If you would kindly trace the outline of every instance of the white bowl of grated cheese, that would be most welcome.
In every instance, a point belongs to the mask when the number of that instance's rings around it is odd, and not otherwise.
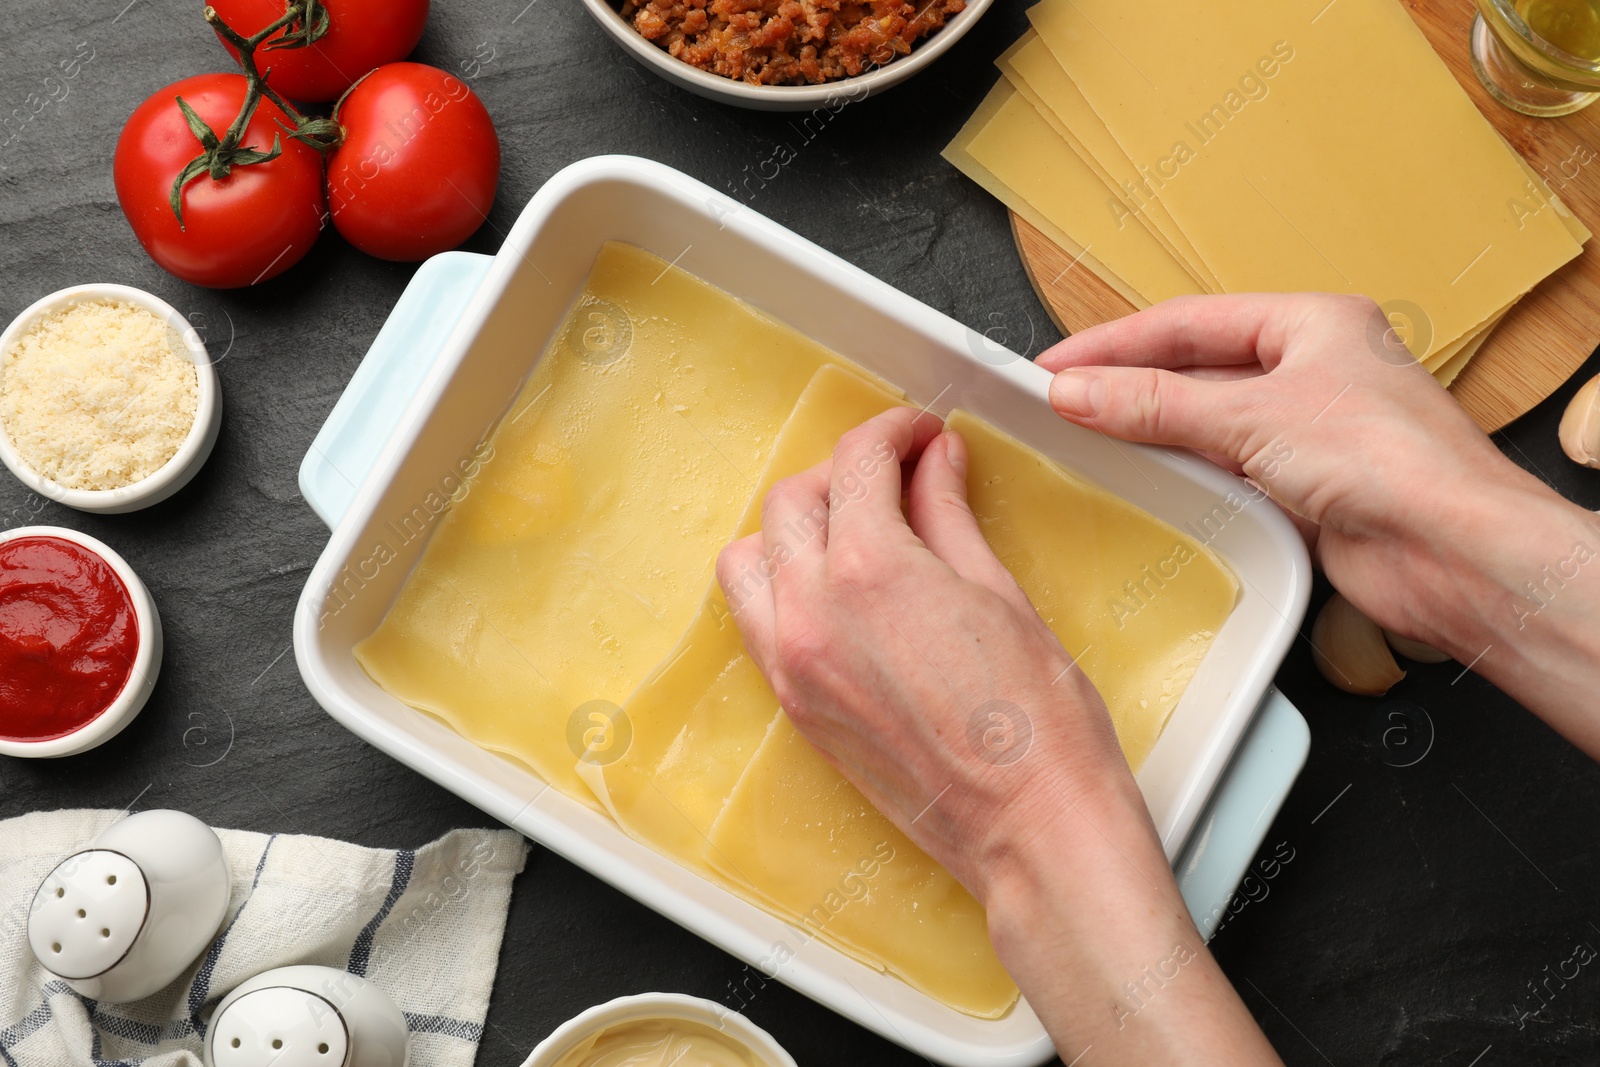
[[[40,299],[17,316],[0,337],[0,461],[35,493],[79,510],[104,513],[132,512],[166,499],[188,483],[210,455],[220,428],[221,398],[217,375],[199,335],[176,309],[152,294],[122,284],[96,283],[66,288]]]

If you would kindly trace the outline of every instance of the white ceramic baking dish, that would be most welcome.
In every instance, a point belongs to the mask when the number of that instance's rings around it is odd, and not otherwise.
[[[387,696],[359,668],[351,648],[378,626],[426,541],[396,537],[400,518],[455,479],[459,464],[500,418],[557,329],[604,241],[625,240],[676,263],[880,374],[938,414],[964,407],[1176,526],[1206,527],[1211,543],[1241,578],[1242,595],[1138,778],[1196,920],[1210,934],[1306,757],[1305,721],[1270,685],[1305,613],[1311,571],[1303,545],[1284,515],[1265,502],[1249,503],[1245,484],[1190,456],[1117,442],[1061,421],[1046,404],[1047,372],[683,174],[647,160],[612,156],[580,161],[554,176],[530,202],[495,258],[450,252],[421,267],[304,460],[301,491],[333,531],[297,606],[294,641],[301,672],[313,695],[336,719],[370,742],[515,828],[740,958],[842,1014],[938,1063],[969,1067],[1040,1064],[1052,1055],[1049,1039],[1025,1001],[1001,1021],[966,1017],[850,959],[628,838],[612,822],[549,788],[523,765],[479,749],[440,722]]]

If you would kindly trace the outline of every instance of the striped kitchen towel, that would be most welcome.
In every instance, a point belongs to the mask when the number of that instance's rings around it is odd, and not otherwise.
[[[120,1064],[148,1067],[199,1067],[210,1014],[232,988],[264,970],[294,964],[316,964],[345,969],[371,980],[394,998],[409,1022],[411,1067],[471,1067],[482,1035],[514,878],[525,864],[528,843],[514,831],[456,830],[418,850],[377,850],[310,836],[218,830],[232,867],[233,888],[228,919],[202,958],[169,987],[137,1003],[110,1005],[80,996],[40,967],[27,944],[28,909],[39,884],[63,857],[88,846],[100,832],[124,816],[120,811],[69,810],[35,813],[0,822],[0,1066],[103,1067]]]

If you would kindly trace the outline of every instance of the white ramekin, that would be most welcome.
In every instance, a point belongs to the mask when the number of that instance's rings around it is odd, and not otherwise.
[[[681,994],[647,993],[618,998],[587,1010],[561,1026],[535,1048],[521,1067],[553,1067],[584,1040],[623,1024],[652,1021],[685,1021],[701,1024],[745,1046],[760,1067],[797,1067],[793,1058],[767,1033],[741,1014],[713,1001]]]
[[[43,497],[83,511],[114,514],[135,511],[167,499],[188,483],[208,459],[219,433],[222,407],[220,384],[204,344],[188,321],[171,305],[146,291],[120,284],[93,283],[69,287],[43,297],[20,313],[0,336],[0,357],[38,318],[62,308],[81,303],[116,300],[144,308],[163,320],[180,336],[197,372],[198,399],[194,423],[183,443],[167,463],[147,477],[128,486],[107,490],[87,490],[64,487],[40,474],[27,464],[12,443],[4,421],[0,418],[0,460],[26,486]]]
[[[79,729],[62,737],[43,741],[15,741],[0,739],[0,755],[35,758],[50,758],[74,755],[96,747],[120,733],[137,715],[147,701],[155,685],[162,659],[163,641],[161,624],[156,605],[147,588],[124,559],[98,539],[67,528],[44,526],[28,526],[0,532],[0,543],[29,536],[55,537],[75,543],[95,553],[107,562],[123,582],[133,606],[138,627],[138,642],[133,669],[123,689],[105,711]]]
[[[793,86],[753,85],[702,70],[676,58],[641,35],[622,16],[610,0],[583,0],[583,6],[622,48],[650,70],[696,95],[751,109],[773,111],[806,111],[825,107],[837,111],[842,102],[855,102],[904,82],[951,48],[989,8],[994,0],[970,0],[964,10],[949,17],[945,26],[913,47],[911,52],[864,74],[817,85]]]

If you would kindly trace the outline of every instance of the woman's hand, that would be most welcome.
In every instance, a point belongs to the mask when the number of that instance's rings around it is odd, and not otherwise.
[[[1597,580],[1580,560],[1600,559],[1600,525],[1505,458],[1431,376],[1397,342],[1379,308],[1362,297],[1296,294],[1182,298],[1073,336],[1039,357],[1038,364],[1057,373],[1051,387],[1051,403],[1065,418],[1119,438],[1191,448],[1252,479],[1296,519],[1330,581],[1358,608],[1384,626],[1443,650],[1496,682],[1590,753],[1600,757],[1600,717],[1585,710],[1600,675]]]
[[[717,572],[749,651],[799,730],[892,821],[961,880],[986,907],[995,948],[1066,1059],[1075,1062],[1092,1047],[1090,1063],[1277,1064],[1276,1057],[1204,946],[1187,912],[1138,789],[1121,754],[1103,702],[987,545],[966,503],[966,446],[925,414],[897,408],[842,438],[830,462],[777,484],[763,503],[763,532],[727,547]],[[901,514],[902,465],[913,466],[906,514]]]
[[[1455,644],[1455,635],[1440,631],[1438,536],[1468,538],[1471,531],[1455,529],[1462,501],[1500,492],[1542,488],[1507,461],[1419,363],[1384,344],[1389,325],[1375,304],[1363,298],[1298,294],[1179,299],[1071,337],[1040,356],[1038,364],[1058,373],[1051,389],[1052,404],[1063,417],[1124,439],[1189,447],[1250,478],[1297,519],[1327,576],[1353,603],[1382,624],[1429,643]]]
[[[1101,699],[988,546],[966,502],[966,445],[931,416],[904,407],[885,413],[843,437],[831,462],[776,484],[763,505],[763,531],[725,548],[717,571],[748,648],[796,725],[896,824],[981,897],[1000,856],[1041,824],[1035,812],[1068,799],[1143,810]],[[902,514],[902,464],[913,465],[906,512]]]

